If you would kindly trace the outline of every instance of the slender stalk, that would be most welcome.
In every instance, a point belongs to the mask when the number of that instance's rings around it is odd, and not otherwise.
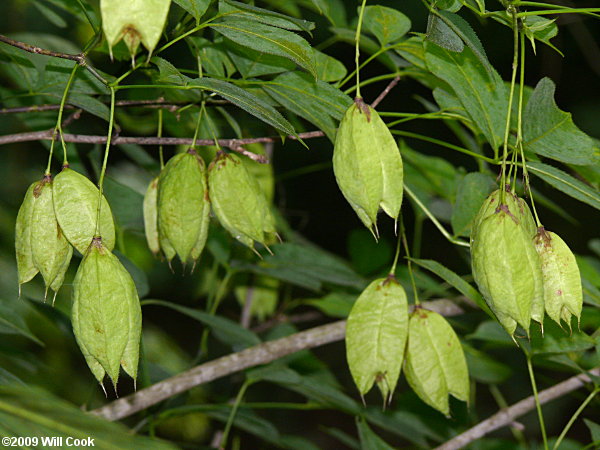
[[[515,87],[517,71],[519,60],[519,33],[517,13],[516,8],[510,4],[506,10],[512,15],[513,37],[514,41],[513,46],[513,57],[511,81],[508,106],[506,120],[503,148],[502,167],[501,172],[502,176],[501,183],[500,200],[501,204],[505,204],[506,186],[506,181],[507,177],[506,170],[506,163],[508,156],[508,141],[510,133],[510,124],[512,109],[512,105]]]
[[[75,65],[72,70],[64,90],[60,105],[59,110],[56,126],[52,138],[53,144],[57,133],[59,133],[63,149],[63,165],[68,164],[67,154],[67,150],[65,142],[63,138],[62,125],[62,117],[67,97],[72,83],[75,77],[77,70],[79,66]],[[48,168],[47,172],[49,172],[49,168],[51,163],[52,149],[51,150],[51,154],[48,163]]]
[[[445,238],[450,242],[457,245],[465,247],[470,247],[469,243],[453,237],[443,226],[431,212],[412,191],[405,183],[404,190],[408,195],[423,211],[427,216],[434,224]]]
[[[556,441],[553,447],[553,450],[558,449],[560,444],[566,436],[566,435],[573,424],[579,416],[587,406],[600,391],[600,388],[597,388],[592,391],[571,417]]]
[[[360,87],[360,38],[362,25],[366,3],[366,0],[363,0],[359,14],[358,22],[356,31],[355,40],[355,54],[356,76],[356,97],[361,98]]]
[[[111,97],[109,121],[109,126],[107,134],[107,138],[104,156],[98,185],[99,189],[99,193],[97,211],[95,237],[99,237],[100,218],[103,192],[103,184],[106,171],[108,158],[110,150],[111,141],[114,122],[115,100],[115,89],[110,86]]]
[[[161,138],[162,137],[163,127],[163,110],[159,108],[158,113],[158,124],[157,137]],[[159,153],[160,169],[162,170],[164,167],[164,161],[163,146],[161,143],[159,146]]]
[[[198,114],[198,117],[193,137],[192,141],[191,148],[195,148],[199,132],[202,117],[205,112],[205,104],[206,103],[202,102],[200,110]]]
[[[246,380],[241,387],[234,403],[226,424],[219,446],[220,449],[226,449],[227,440],[240,404],[244,396],[246,391],[250,385],[255,381],[252,380]]]
[[[545,424],[542,411],[535,379],[533,368],[531,361],[531,356],[528,354],[526,354],[527,366],[529,374],[531,384],[534,396],[536,408],[537,412],[545,450],[548,450],[548,445]]]
[[[563,8],[565,9],[544,10],[530,11],[518,13],[518,17],[535,16],[547,15],[558,14],[573,14],[571,13],[579,14],[583,14],[588,13],[596,17],[600,17],[599,15],[593,13],[600,13],[600,8]]]
[[[399,257],[401,245],[401,236],[398,236],[395,254],[392,266],[389,273],[395,276],[395,275],[397,264]]]
[[[489,390],[498,405],[501,409],[505,409],[509,407],[509,406],[499,388],[494,384],[489,385]],[[527,442],[523,433],[520,429],[515,426],[510,426],[511,432],[516,440],[517,440],[523,449],[528,448]]]
[[[408,272],[411,281],[411,285],[413,290],[414,303],[418,306],[420,305],[420,301],[418,296],[418,292],[414,276],[410,254],[410,251],[408,246],[404,224],[403,220],[401,218],[400,225],[400,238],[403,244],[404,250],[406,255]]]

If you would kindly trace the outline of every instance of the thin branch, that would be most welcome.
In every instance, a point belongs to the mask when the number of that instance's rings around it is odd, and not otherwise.
[[[396,76],[396,77],[392,79],[388,85],[371,104],[371,108],[375,109],[378,105],[389,93],[392,89],[396,86],[400,79],[400,76]]]
[[[158,108],[168,109],[175,112],[179,107],[190,104],[190,102],[182,101],[181,102],[167,101],[163,98],[151,100],[120,100],[115,103],[115,107],[131,107]],[[8,108],[0,108],[0,114],[27,113],[32,112],[51,111],[60,109],[60,104],[45,104],[41,105],[37,105]],[[217,99],[207,99],[205,103],[212,105],[226,105],[231,104],[230,101]],[[77,109],[78,106],[66,104],[63,110],[72,109]]]
[[[255,366],[269,363],[290,354],[303,350],[342,340],[345,335],[346,321],[338,321],[294,334],[290,336],[262,343],[239,352],[231,354],[197,366],[189,370],[148,387],[126,397],[121,398],[90,412],[109,420],[118,420],[129,416],[194,387]],[[423,307],[433,310],[443,315],[460,315],[463,311],[455,305],[449,305],[446,299],[442,301],[422,302]]]
[[[535,408],[535,401],[534,396],[530,396],[509,407],[501,410],[492,416],[440,446],[434,450],[454,450],[459,449],[495,430],[511,424],[517,418],[525,414]],[[586,383],[590,381],[590,377],[584,374],[580,374],[572,377],[545,390],[539,392],[539,402],[543,404],[567,394],[572,391],[581,387]],[[597,376],[600,375],[600,367],[590,371],[590,373]]]
[[[220,146],[229,148],[234,151],[242,154],[260,163],[268,163],[267,158],[263,155],[256,154],[249,151],[240,146],[255,143],[271,143],[276,142],[282,138],[279,137],[261,137],[257,138],[237,139],[219,139],[218,141]],[[192,145],[193,140],[189,138],[163,137],[131,137],[117,136],[112,141],[112,145],[125,144],[152,145]],[[18,133],[9,135],[0,136],[0,145],[21,142],[26,142],[42,140],[52,140],[52,130],[42,130],[42,131]],[[65,142],[89,144],[105,144],[107,137],[99,135],[84,135],[64,133],[63,138]],[[325,136],[321,130],[297,134],[298,137],[290,136],[286,137],[290,140],[315,138]],[[196,139],[196,145],[207,146],[214,145],[215,141],[211,139]]]
[[[43,55],[51,57],[70,60],[76,62],[81,66],[86,68],[92,75],[105,85],[109,84],[89,63],[86,57],[83,53],[77,54],[71,54],[60,52],[56,52],[19,41],[14,40],[6,36],[0,34],[0,42],[2,42],[30,53]]]

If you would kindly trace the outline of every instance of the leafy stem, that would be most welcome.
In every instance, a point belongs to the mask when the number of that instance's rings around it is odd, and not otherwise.
[[[588,396],[582,403],[576,411],[571,417],[559,436],[554,445],[552,450],[558,449],[560,444],[565,437],[572,425],[587,406],[600,391],[600,387],[596,387]]]

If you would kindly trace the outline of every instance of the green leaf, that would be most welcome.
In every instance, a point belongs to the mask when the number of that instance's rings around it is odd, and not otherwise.
[[[194,52],[199,59],[199,63],[204,73],[222,78],[228,78],[236,72],[236,68],[229,55],[229,47],[224,39],[215,39],[215,41],[210,41],[204,38],[196,36],[191,36],[187,38],[188,44],[194,48]]]
[[[264,85],[263,89],[284,107],[309,121],[326,133],[330,140],[334,140],[338,122],[342,117],[348,106],[352,104],[352,99],[338,89],[320,80],[316,81],[307,74],[296,72],[290,72],[279,75],[272,81]]]
[[[523,29],[525,34],[530,40],[534,53],[536,52],[535,40],[542,42],[555,50],[562,55],[562,53],[549,41],[558,34],[558,27],[555,23],[556,19],[550,19],[540,16],[527,16],[523,18]]]
[[[371,429],[367,424],[365,420],[358,417],[356,421],[359,435],[361,448],[363,450],[393,450],[393,448],[387,444],[387,443],[371,430]]]
[[[495,320],[489,320],[479,324],[475,332],[467,336],[468,339],[482,340],[496,344],[510,346],[514,346],[514,342],[508,334],[504,330],[500,324]]]
[[[348,317],[345,340],[346,344],[346,354],[349,368],[356,385],[361,395],[365,395],[372,387],[375,382],[380,390],[385,403],[390,399],[395,389],[404,357],[404,349],[407,336],[408,320],[408,307],[405,291],[393,276],[375,280],[364,290],[356,301]]]
[[[68,98],[68,103],[78,107],[106,121],[110,120],[109,119],[109,110],[107,106],[103,103],[97,99],[88,95],[75,93],[71,93]]]
[[[121,228],[125,229],[142,231],[144,229],[142,213],[143,195],[111,177],[105,177],[103,192],[110,204],[116,222]]]
[[[35,386],[0,386],[0,435],[10,437],[34,436],[41,441],[41,437],[61,437],[65,443],[68,438],[85,441],[89,438],[93,440],[91,447],[103,449],[144,449],[153,450],[174,449],[178,447],[166,442],[131,434],[125,426],[98,418],[66,402]]]
[[[247,347],[259,344],[261,340],[255,333],[226,318],[209,314],[205,312],[168,302],[152,299],[154,300],[144,300],[141,306],[154,305],[166,307],[172,309],[188,316],[210,327],[214,332],[219,334],[223,341],[231,345],[243,345]]]
[[[183,76],[179,70],[168,61],[158,56],[153,56],[150,61],[158,67],[159,71],[159,75],[156,81],[162,83],[171,83],[181,85],[185,85],[186,81],[186,77]]]
[[[463,5],[460,0],[437,0],[434,5],[437,8],[455,13],[461,9]]]
[[[555,84],[548,78],[543,78],[537,85],[530,98],[524,112],[523,129],[525,149],[533,152],[562,162],[583,165],[594,164],[600,161],[595,152],[593,140],[579,129],[573,122],[570,114],[559,109],[554,100]]]
[[[600,192],[590,187],[584,183],[563,171],[552,166],[539,162],[528,162],[527,166],[530,172],[545,181],[552,186],[570,196],[595,208],[600,210]]]
[[[409,18],[402,13],[392,8],[376,5],[378,6],[367,6],[364,11],[364,27],[374,35],[378,40],[383,48],[389,43],[399,40],[403,36],[411,29],[411,22]]]
[[[496,185],[493,179],[488,175],[477,172],[473,172],[467,174],[461,181],[457,188],[456,199],[452,213],[451,223],[455,236],[470,236],[471,223],[488,195],[495,189]]]
[[[21,314],[20,314],[7,304],[6,300],[0,300],[0,334],[15,334],[23,336],[41,346],[45,344],[37,338],[31,331],[25,322]]]
[[[315,291],[320,291],[324,284],[351,287],[362,290],[366,282],[357,274],[342,260],[316,247],[291,243],[272,245],[273,255],[266,256],[263,261],[255,265],[246,264],[236,261],[236,266],[252,272],[270,276]]]
[[[190,80],[189,84],[204,89],[212,91],[225,99],[230,101],[244,110],[285,133],[291,135],[296,135],[294,128],[277,110],[256,96],[247,91],[227,82],[215,79],[207,78],[199,78]]]
[[[174,2],[190,14],[196,19],[196,24],[198,24],[201,18],[204,14],[208,8],[212,0],[173,0]]]
[[[316,307],[325,314],[332,317],[341,318],[346,318],[349,314],[356,299],[356,295],[347,294],[340,292],[332,292],[321,298],[305,300],[303,303]]]
[[[489,384],[500,384],[506,381],[513,373],[510,367],[498,361],[490,356],[485,352],[476,349],[463,343],[462,345],[465,355],[470,375],[478,382]]]
[[[239,18],[240,14],[245,19],[253,20],[268,25],[290,30],[309,32],[315,28],[315,24],[309,21],[289,16],[269,10],[246,4],[238,1],[230,0],[221,0],[219,3],[219,12],[230,15],[236,11]]]
[[[429,70],[435,75],[448,83],[453,89],[456,96],[460,101],[475,125],[479,127],[482,133],[493,148],[497,149],[503,141],[505,127],[506,113],[508,108],[507,95],[504,83],[496,71],[492,69],[487,71],[470,48],[466,47],[461,54],[450,52],[434,44],[428,44],[426,48],[426,63]]]
[[[307,70],[314,76],[317,77],[313,51],[308,42],[293,32],[255,22],[250,20],[236,19],[232,17],[218,23],[213,23],[209,26],[229,39],[243,46],[251,48],[260,52],[286,57]]]
[[[315,59],[315,65],[318,79],[325,82],[331,82],[343,79],[347,75],[347,70],[342,62],[330,56],[315,49],[314,51]]]
[[[590,431],[592,440],[595,443],[600,443],[600,425],[588,419],[583,418],[586,425]]]
[[[432,260],[416,259],[411,258],[411,261],[434,273],[444,280],[468,298],[475,302],[481,309],[491,316],[494,317],[486,303],[478,291],[457,274],[436,261]]]
[[[39,11],[48,21],[54,25],[59,28],[67,28],[67,23],[60,14],[56,13],[53,9],[49,7],[39,0],[37,0],[32,3]]]
[[[378,55],[376,59],[382,63],[390,70],[397,71],[398,67],[407,64],[403,60],[396,55],[389,52],[385,52]],[[333,27],[330,30],[338,41],[347,43],[353,46],[355,45],[355,29]],[[359,42],[361,53],[372,55],[378,52],[381,48],[378,42],[365,35],[361,35]]]
[[[250,78],[264,75],[281,73],[294,70],[296,66],[293,61],[283,57],[261,52],[239,45],[232,41],[226,39],[226,47],[228,51],[228,56],[239,71],[243,78]]]
[[[443,48],[453,52],[462,52],[464,48],[464,44],[461,38],[442,20],[440,16],[432,12],[428,17],[426,39],[431,42]]]
[[[592,337],[583,332],[575,330],[571,333],[563,329],[557,324],[546,319],[544,326],[544,334],[542,335],[540,330],[531,333],[531,341],[530,341],[532,353],[536,355],[547,354],[566,354],[580,352],[593,348],[596,344],[596,340]]]

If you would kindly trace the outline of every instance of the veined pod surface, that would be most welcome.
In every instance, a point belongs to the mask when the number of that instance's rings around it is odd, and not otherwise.
[[[145,233],[148,246],[152,253],[156,255],[160,252],[159,236],[158,229],[158,214],[157,210],[158,196],[158,183],[159,177],[155,177],[149,184],[144,197],[143,204],[143,213]]]
[[[472,272],[478,286],[486,301],[508,333],[512,336],[518,324],[528,333],[534,299],[539,292],[541,277],[541,270],[538,257],[532,242],[517,218],[507,205],[502,205],[495,212],[481,221],[472,240],[471,252],[472,256]]]
[[[190,149],[186,152],[176,155],[168,161],[159,178],[157,198],[158,230],[160,245],[169,261],[177,254],[183,264],[190,258],[196,260],[202,251],[207,237],[210,207],[204,160],[198,156],[194,150]]]
[[[534,240],[536,249],[540,256],[543,279],[545,309],[551,319],[560,325],[563,319],[571,327],[571,315],[576,316],[579,323],[582,309],[583,297],[580,272],[574,255],[566,244],[559,236],[540,227]]]
[[[410,317],[408,329],[408,341],[405,368],[405,375],[410,386],[424,402],[446,415],[449,416],[449,394],[462,401],[468,401],[470,388],[468,370],[464,354],[459,340],[453,329],[445,319],[437,313],[417,307]]]
[[[17,215],[15,230],[15,247],[18,273],[19,293],[21,289],[21,285],[33,279],[39,270],[34,263],[31,245],[31,230],[34,199],[34,190],[39,182],[35,182],[29,186]]]
[[[276,233],[273,217],[268,203],[256,180],[250,175],[238,156],[234,154],[220,153],[210,165],[208,172],[210,200],[215,214],[224,228],[238,240],[249,247],[254,249],[254,240],[265,245],[268,237],[265,233]]]
[[[366,394],[372,387],[375,382],[383,395],[384,401],[388,402],[395,389],[403,361],[408,327],[408,308],[406,294],[403,288],[393,276],[372,281],[356,301],[348,317],[345,337],[347,361],[353,378],[361,395]]]
[[[135,285],[131,277],[116,256],[109,251],[102,243],[102,239],[96,238],[85,255],[78,269],[74,282],[74,298],[72,310],[72,318],[73,330],[79,346],[93,374],[102,385],[104,374],[108,374],[116,387],[121,366],[133,379],[137,377],[137,372],[141,331],[141,309]]]
[[[67,240],[84,256],[95,235],[98,216],[97,212],[99,195],[99,190],[89,179],[68,167],[64,167],[62,171],[55,177],[53,184],[53,201],[56,218]],[[104,246],[112,251],[115,244],[115,228],[112,213],[106,198],[102,196],[98,231]]]
[[[112,48],[119,40],[123,39],[129,49],[131,54],[135,54],[140,42],[152,53],[159,40],[166,22],[171,0],[101,0],[100,5],[102,20],[102,25],[112,56]]]
[[[403,191],[403,163],[398,147],[387,126],[374,109],[364,103],[361,98],[357,98],[345,113],[337,132],[334,146],[333,165],[336,180],[341,191],[365,226],[377,237],[377,214],[380,207],[392,218],[397,221],[402,201]]]
[[[31,246],[34,263],[44,278],[46,289],[50,288],[56,292],[62,284],[72,256],[72,247],[67,240],[56,218],[53,202],[53,186],[52,177],[48,175],[38,183],[33,192],[34,200],[31,229]]]

